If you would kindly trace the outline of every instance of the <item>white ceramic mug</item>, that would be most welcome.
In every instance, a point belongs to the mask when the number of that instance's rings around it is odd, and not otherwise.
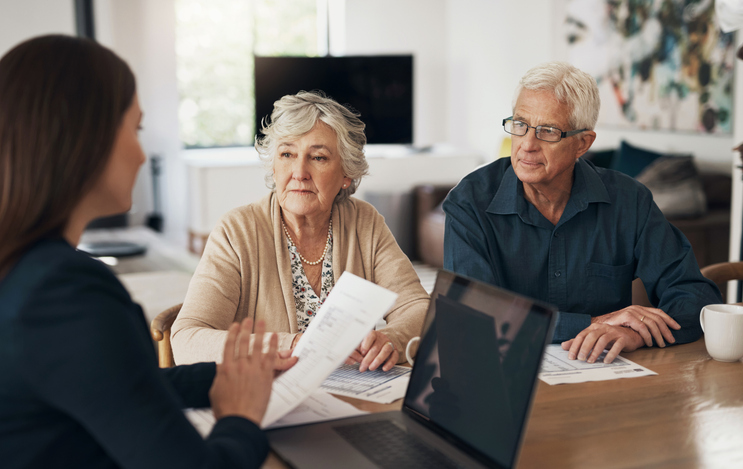
[[[420,337],[412,337],[407,344],[405,352],[407,361],[409,362],[411,366],[414,364],[414,359],[411,355],[411,350],[413,345],[414,345],[420,341]]]
[[[703,307],[700,314],[700,321],[705,337],[705,342],[708,353],[714,360],[725,362],[734,362],[743,358],[743,306],[720,304],[714,304]]]

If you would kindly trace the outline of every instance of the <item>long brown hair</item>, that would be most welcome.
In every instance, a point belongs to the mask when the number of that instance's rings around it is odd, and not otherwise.
[[[110,156],[118,129],[135,93],[135,79],[127,64],[110,50],[90,40],[60,35],[49,35],[30,39],[14,47],[0,61],[0,279],[25,250],[40,239],[61,235],[74,208],[100,176]]]

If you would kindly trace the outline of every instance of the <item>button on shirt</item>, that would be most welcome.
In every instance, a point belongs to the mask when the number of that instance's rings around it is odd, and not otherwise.
[[[589,162],[578,158],[574,171],[574,181],[569,200],[558,223],[554,226],[525,198],[523,186],[512,168],[510,158],[503,158],[475,171],[463,179],[449,194],[443,205],[446,216],[444,268],[555,305],[560,310],[553,339],[556,343],[570,339],[589,326],[591,318],[619,310],[631,304],[632,296],[631,282],[636,278],[642,279],[651,302],[674,318],[682,326],[679,331],[671,330],[678,344],[698,340],[702,333],[698,317],[703,305],[723,302],[718,287],[701,275],[690,244],[680,231],[668,222],[652,199],[650,191],[635,180],[619,172],[597,168]]]

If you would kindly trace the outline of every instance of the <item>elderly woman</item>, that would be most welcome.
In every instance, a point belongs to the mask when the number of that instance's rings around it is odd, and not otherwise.
[[[352,112],[322,94],[301,92],[276,101],[270,124],[261,129],[265,135],[255,146],[270,169],[266,178],[271,192],[260,201],[228,212],[211,234],[172,332],[174,358],[178,364],[219,360],[229,325],[244,318],[265,321],[269,332],[278,333],[280,349],[292,348],[314,317],[340,275],[346,270],[399,294],[397,301],[386,318],[387,327],[371,332],[346,362],[361,362],[360,371],[382,367],[386,371],[401,359],[401,352],[410,338],[420,333],[429,300],[410,262],[398,246],[380,214],[369,204],[351,197],[369,168],[362,151],[366,141],[363,122]]]

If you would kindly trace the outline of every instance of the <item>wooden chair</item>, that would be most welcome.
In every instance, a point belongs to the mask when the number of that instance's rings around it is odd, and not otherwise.
[[[637,278],[632,283],[632,304],[635,305],[650,307],[654,307],[650,301],[643,283],[641,279]]]
[[[158,358],[159,365],[162,369],[175,366],[170,339],[172,325],[176,318],[182,306],[182,303],[167,309],[159,314],[152,320],[150,328],[151,335],[153,339],[157,344]]]
[[[716,284],[722,289],[726,285],[728,281],[735,280],[743,280],[743,262],[723,262],[706,266],[701,269],[701,273]]]
[[[743,262],[723,262],[706,266],[700,269],[703,276],[713,281],[720,289],[723,293],[723,299],[727,282],[734,280],[743,280]],[[632,286],[633,304],[652,307],[641,279],[634,279]]]

